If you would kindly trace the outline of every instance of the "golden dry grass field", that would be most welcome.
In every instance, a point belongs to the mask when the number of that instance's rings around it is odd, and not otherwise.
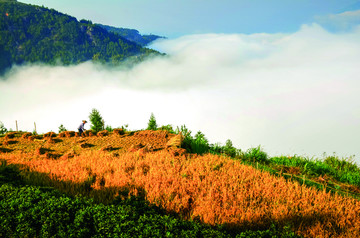
[[[80,194],[94,198],[98,202],[109,203],[117,196],[137,195],[145,197],[149,202],[161,206],[170,212],[174,212],[186,219],[197,220],[210,224],[222,224],[236,228],[265,228],[274,223],[283,226],[290,225],[296,233],[305,237],[360,237],[360,200],[317,190],[256,169],[228,157],[209,154],[201,155],[189,154],[183,149],[170,145],[169,141],[176,136],[163,131],[142,131],[129,134],[104,133],[97,136],[77,137],[69,134],[37,137],[26,134],[0,137],[0,160],[5,160],[10,164],[16,164],[20,166],[24,177],[32,184],[50,186],[72,195]]]

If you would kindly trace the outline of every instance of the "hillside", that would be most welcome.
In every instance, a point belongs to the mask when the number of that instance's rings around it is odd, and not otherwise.
[[[0,0],[0,71],[12,65],[27,63],[40,62],[54,64],[60,62],[64,64],[75,64],[90,60],[115,63],[120,62],[130,57],[136,57],[136,61],[150,54],[160,54],[153,50],[145,48],[114,33],[108,31],[97,25],[93,24],[89,21],[83,20],[79,21],[75,18],[52,9],[25,4],[12,0]]]
[[[5,183],[0,190],[11,191],[14,201],[6,204],[22,203],[23,199],[18,201],[14,191],[27,199],[36,199],[37,203],[27,203],[20,206],[31,206],[32,211],[45,209],[36,206],[43,206],[53,200],[55,195],[48,195],[50,186],[72,197],[66,198],[67,212],[73,214],[63,223],[76,228],[78,219],[85,219],[86,232],[103,234],[105,228],[97,229],[104,226],[111,232],[120,224],[126,225],[121,232],[131,232],[131,227],[137,227],[135,232],[147,232],[152,236],[177,236],[187,233],[189,237],[265,237],[296,237],[295,233],[304,237],[359,237],[360,200],[359,168],[354,164],[331,157],[322,162],[287,157],[267,158],[263,152],[255,148],[232,158],[222,155],[208,154],[198,155],[179,147],[181,143],[180,136],[163,130],[130,132],[118,129],[111,132],[103,131],[96,134],[88,130],[86,137],[80,138],[75,132],[49,133],[42,135],[12,132],[0,138],[0,158],[3,162],[0,171],[4,171],[21,180],[10,180],[5,176],[0,174],[0,182]],[[21,226],[25,226],[36,235],[51,228],[20,223],[22,215],[14,214],[13,221],[5,219],[3,227],[9,227],[9,234],[17,235]],[[78,195],[93,199],[96,203],[110,207],[92,208],[90,202],[87,208],[81,206],[78,200],[69,202]],[[136,211],[136,218],[122,209],[124,204],[131,205]],[[5,204],[0,212],[0,216],[17,209],[13,206],[7,210]],[[107,217],[119,217],[123,222],[118,223]],[[41,187],[23,188],[18,183]],[[15,166],[20,172],[11,172],[10,166]],[[46,208],[56,213],[62,208]],[[99,216],[106,220],[100,224]],[[34,192],[38,198],[29,197]],[[37,219],[45,219],[45,215]]]
[[[138,30],[125,28],[119,28],[106,25],[99,24],[95,24],[97,25],[107,30],[107,31],[115,33],[123,37],[128,40],[136,43],[142,45],[140,46],[145,46],[152,42],[153,41],[159,39],[163,39],[166,37],[154,35],[153,34],[147,35],[141,35]]]

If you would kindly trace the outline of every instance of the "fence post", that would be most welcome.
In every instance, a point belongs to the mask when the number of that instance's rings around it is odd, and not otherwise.
[[[34,133],[37,134],[36,125],[35,121],[34,124]]]
[[[16,130],[18,133],[18,124],[16,119],[15,123],[16,121]]]

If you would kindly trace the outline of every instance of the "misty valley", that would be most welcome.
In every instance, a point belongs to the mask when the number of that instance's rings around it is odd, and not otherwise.
[[[344,1],[320,6],[320,2],[295,1],[289,5],[276,1],[255,6],[250,2],[230,0],[227,4],[211,1],[200,5],[195,1],[187,6],[186,1],[148,1],[94,2],[47,2],[27,0],[0,0],[0,237],[329,237],[360,237],[360,177],[359,122],[360,116],[359,75],[360,5]],[[294,30],[279,30],[257,31],[254,22],[266,19],[272,27],[290,24],[293,18],[308,13],[310,5],[313,12]],[[276,22],[278,15],[286,15],[286,21]],[[160,32],[168,26],[171,30],[156,34],[141,32]],[[291,14],[290,6],[302,14]],[[222,31],[210,30],[220,26]],[[336,5],[343,8],[330,10]],[[245,31],[251,26],[253,31]],[[206,22],[206,26],[197,25]]]

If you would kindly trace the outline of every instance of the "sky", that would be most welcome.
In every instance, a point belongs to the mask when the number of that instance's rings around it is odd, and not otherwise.
[[[49,7],[76,17],[78,20],[83,19],[91,20],[95,23],[107,24],[112,26],[136,29],[145,34],[156,34],[172,38],[192,34],[217,33],[242,33],[246,34],[259,33],[287,33],[296,31],[304,24],[310,24],[317,18],[325,17],[344,12],[360,9],[360,0],[221,0],[107,0],[103,1],[93,0],[20,0],[21,2]]]
[[[33,131],[35,121],[39,132],[57,131],[61,123],[69,130],[76,130],[82,119],[87,119],[93,107],[98,109],[105,120],[105,124],[116,127],[128,124],[130,129],[145,129],[151,113],[155,115],[158,125],[170,124],[175,127],[185,124],[194,134],[199,130],[204,133],[211,143],[224,143],[229,138],[237,148],[244,151],[260,145],[270,156],[295,154],[311,158],[334,153],[341,157],[353,156],[360,165],[359,135],[360,131],[360,10],[359,1],[270,1],[225,1],[192,1],[124,1],[110,1],[106,4],[95,1],[43,1],[33,0],[32,4],[42,5],[82,18],[109,25],[139,29],[141,33],[151,33],[168,36],[168,39],[157,41],[149,47],[167,53],[167,57],[159,57],[147,60],[129,69],[99,65],[88,62],[73,66],[49,66],[38,64],[13,67],[8,74],[0,78],[0,119],[6,127],[14,129],[16,120],[21,130]]]

